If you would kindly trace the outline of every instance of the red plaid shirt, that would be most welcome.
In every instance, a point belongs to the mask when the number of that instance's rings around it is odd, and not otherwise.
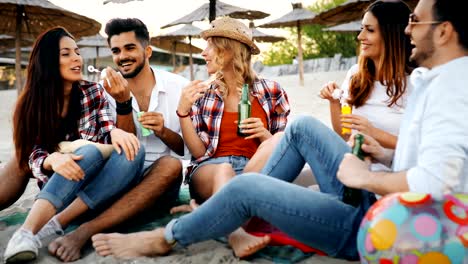
[[[196,101],[192,108],[190,113],[193,124],[198,135],[206,147],[206,154],[194,161],[196,164],[213,156],[216,151],[219,140],[221,121],[224,109],[224,104],[223,99],[216,85],[211,85],[203,97]],[[287,117],[290,112],[290,107],[286,93],[277,82],[265,79],[256,79],[253,86],[253,90],[251,94],[259,100],[259,102],[266,114],[268,122],[267,127],[270,133],[274,134],[285,129],[287,122]]]
[[[80,96],[80,100],[82,108],[82,114],[79,121],[78,130],[79,138],[95,142],[104,143],[110,143],[110,132],[114,127],[114,123],[108,103],[105,98],[102,86],[96,83],[81,81],[78,86],[82,92]],[[42,169],[42,165],[45,159],[49,154],[40,144],[33,146],[33,150],[29,157],[29,166],[32,171],[33,176],[39,180],[41,185],[46,183],[49,177]],[[68,134],[64,140],[77,140],[72,135]]]

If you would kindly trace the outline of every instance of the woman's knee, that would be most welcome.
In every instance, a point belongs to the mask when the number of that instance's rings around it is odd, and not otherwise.
[[[146,153],[145,147],[142,145],[140,145],[140,147],[138,151],[135,156],[135,159],[133,160],[143,163],[145,159]]]
[[[119,162],[122,162],[122,164],[132,165],[135,164],[143,164],[145,159],[145,149],[143,145],[140,145],[140,147],[137,152],[136,152],[133,160],[128,160],[125,152],[122,148],[122,152],[119,154],[114,150],[112,154],[113,155],[115,155],[118,160],[119,158]]]
[[[102,155],[98,148],[94,145],[92,144],[88,144],[83,146],[82,146],[75,150],[74,153],[76,155],[82,155],[83,157],[84,158],[94,160],[100,157],[102,160]]]
[[[322,122],[315,118],[310,116],[300,116],[288,125],[286,132],[286,135],[300,140],[305,137],[318,136],[323,133],[324,129],[329,130],[329,128],[322,123]]]
[[[288,127],[292,132],[297,132],[295,133],[311,130],[323,124],[317,119],[311,116],[302,115],[298,117],[294,120],[294,121],[290,123]]]
[[[257,173],[244,173],[239,175],[238,175],[231,180],[224,188],[229,192],[236,194],[236,197],[245,192],[250,192],[252,188],[255,189],[255,186],[259,183],[257,182],[258,178],[257,176],[262,175],[263,174]]]

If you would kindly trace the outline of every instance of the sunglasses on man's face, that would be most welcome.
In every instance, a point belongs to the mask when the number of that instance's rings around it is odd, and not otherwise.
[[[409,16],[409,20],[408,24],[411,25],[418,25],[425,24],[429,25],[434,24],[439,24],[443,22],[441,21],[418,21],[417,16],[413,13],[412,12]]]

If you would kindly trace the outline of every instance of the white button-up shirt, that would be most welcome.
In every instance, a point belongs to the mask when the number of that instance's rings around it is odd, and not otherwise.
[[[148,112],[157,112],[162,114],[164,118],[164,123],[165,127],[181,135],[180,123],[176,111],[182,90],[189,82],[188,80],[178,75],[161,70],[153,69],[156,84],[152,91],[149,105]],[[145,148],[146,152],[145,163],[145,168],[151,165],[162,156],[171,155],[178,158],[182,158],[174,152],[159,138],[152,134],[145,137],[142,136],[141,126],[138,120],[137,114],[140,110],[137,101],[134,99],[132,103],[133,110],[132,112],[138,139]],[[117,120],[116,107],[115,101],[110,95],[106,93],[113,116],[114,120]]]
[[[393,165],[393,172],[407,170],[407,179],[410,191],[422,193],[429,193],[436,198],[440,198],[447,192],[468,192],[468,121],[465,116],[468,112],[468,57],[462,57],[429,70],[421,68],[416,69],[411,76],[411,80],[414,87],[409,99],[401,125]]]

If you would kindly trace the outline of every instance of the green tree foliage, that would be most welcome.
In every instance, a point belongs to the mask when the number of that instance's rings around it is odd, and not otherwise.
[[[341,53],[345,57],[351,57],[356,55],[356,34],[328,32],[322,30],[326,26],[316,25],[308,25],[302,27],[302,35],[303,57],[305,59],[332,57],[337,53]],[[284,28],[290,32],[290,37],[286,40],[272,44],[271,48],[264,53],[264,58],[263,63],[266,65],[275,65],[292,63],[293,58],[297,55],[297,28]],[[317,14],[325,10],[332,8],[345,2],[347,0],[319,0],[313,5],[307,8]]]

